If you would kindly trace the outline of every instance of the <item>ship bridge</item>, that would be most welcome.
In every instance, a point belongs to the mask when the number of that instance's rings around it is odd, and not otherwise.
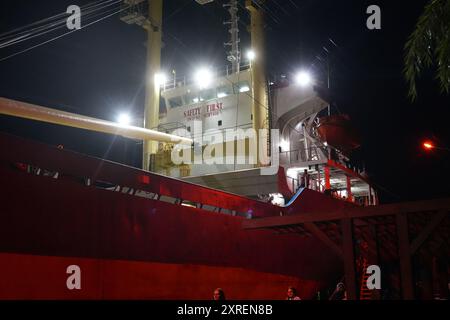
[[[156,171],[171,176],[181,178],[191,182],[255,198],[261,198],[281,191],[285,198],[289,198],[301,188],[307,188],[322,192],[326,191],[340,198],[356,200],[364,204],[374,204],[376,200],[375,192],[371,189],[370,184],[362,172],[348,168],[344,162],[349,159],[339,150],[327,144],[316,132],[319,116],[330,106],[319,92],[318,88],[312,83],[301,85],[282,77],[279,81],[270,82],[268,86],[269,98],[267,104],[267,128],[279,130],[279,142],[272,139],[268,142],[268,147],[278,148],[280,169],[275,176],[261,176],[259,167],[249,163],[242,164],[236,159],[225,159],[226,164],[217,164],[209,165],[199,164],[176,166],[170,164],[170,150],[161,145],[158,159],[160,164]],[[159,131],[173,126],[183,130],[176,135],[186,135],[194,140],[199,132],[203,134],[204,148],[212,136],[221,135],[224,143],[228,142],[225,132],[230,129],[251,129],[253,125],[252,104],[254,100],[250,66],[244,66],[239,73],[232,73],[224,69],[221,76],[217,76],[207,88],[199,88],[194,79],[174,79],[172,83],[164,85],[161,95],[164,102],[166,112],[161,120]],[[301,180],[306,169],[308,173],[307,185]]]

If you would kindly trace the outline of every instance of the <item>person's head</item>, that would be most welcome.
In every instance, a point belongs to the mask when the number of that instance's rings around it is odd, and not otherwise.
[[[222,288],[218,288],[214,290],[214,294],[213,296],[214,300],[225,300],[225,296],[224,292]]]
[[[345,291],[345,287],[344,283],[340,282],[341,283],[338,283],[336,288],[338,292],[339,290],[340,292]]]
[[[287,297],[289,298],[293,298],[297,296],[297,292],[296,288],[292,287],[289,287],[287,293]]]

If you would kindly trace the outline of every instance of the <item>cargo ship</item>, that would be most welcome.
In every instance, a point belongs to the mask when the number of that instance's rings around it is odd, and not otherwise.
[[[340,257],[316,237],[300,237],[294,234],[278,234],[268,230],[246,230],[241,227],[244,220],[278,216],[297,215],[340,208],[378,204],[377,194],[365,173],[350,165],[351,150],[357,147],[346,126],[334,126],[336,118],[327,113],[329,104],[315,83],[302,74],[271,81],[264,73],[263,14],[252,1],[245,1],[251,16],[252,49],[257,53],[244,61],[240,58],[236,1],[230,1],[230,40],[229,66],[223,70],[215,69],[210,74],[203,70],[200,85],[195,76],[162,81],[155,74],[160,71],[161,28],[150,28],[162,20],[162,0],[149,2],[149,18],[139,20],[133,8],[141,1],[124,1],[130,9],[121,19],[128,23],[139,23],[149,31],[149,73],[153,75],[147,88],[145,129],[121,125],[7,99],[0,99],[1,114],[127,136],[144,141],[143,168],[135,168],[6,134],[0,134],[0,168],[2,176],[0,210],[2,222],[0,226],[0,299],[211,299],[214,288],[223,287],[229,299],[284,299],[288,286],[295,286],[301,299],[311,299],[320,290],[334,285],[343,275]],[[226,137],[226,130],[277,130],[279,137],[270,134],[261,149],[272,158],[271,163],[251,163],[249,150],[243,153],[244,162],[233,156],[232,161],[210,165],[190,163],[175,164],[172,158],[175,138],[186,143],[183,150],[208,147],[205,141],[197,143],[195,133],[199,122],[200,132],[223,137],[222,144],[231,143],[234,150],[240,139]],[[272,174],[260,174],[264,168],[273,170]]]

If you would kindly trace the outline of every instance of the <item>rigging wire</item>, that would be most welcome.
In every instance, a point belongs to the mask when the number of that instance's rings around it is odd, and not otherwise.
[[[50,25],[41,27],[23,36],[18,37],[14,39],[6,41],[7,42],[0,43],[0,49],[8,47],[34,38],[39,37],[62,28],[66,28],[66,20],[65,18],[61,20]],[[98,16],[119,9],[115,8],[107,10],[106,11],[94,14],[96,10],[97,11],[106,8],[107,6],[101,8],[92,10],[87,12],[83,15],[83,19],[86,20],[92,19]],[[122,1],[119,0],[115,3]],[[110,6],[111,4],[107,5]]]
[[[295,3],[293,0],[288,0],[290,4],[291,3],[296,9],[299,9],[299,6],[296,4]]]
[[[75,29],[68,32],[62,34],[50,39],[27,48],[18,52],[12,54],[2,58],[0,58],[0,62],[1,62],[16,56],[29,51],[36,48],[59,39],[75,32],[86,28],[94,24],[102,21],[128,9],[131,6],[127,6],[123,8],[105,16],[101,18],[91,22],[81,27],[79,30]]]
[[[291,14],[287,11],[286,10],[283,6],[278,3],[278,1],[274,0],[271,1],[287,16],[291,16]]]
[[[38,25],[48,21],[51,23],[52,20],[60,19],[69,15],[65,12],[63,12],[35,22],[26,25],[0,34],[0,41],[13,37],[19,36],[26,33],[30,32],[34,29],[38,28],[42,28],[42,27],[31,28],[36,25]],[[90,10],[98,6],[103,5],[109,2],[121,2],[121,0],[103,0],[99,1],[80,7],[81,11],[86,10]],[[23,31],[20,30],[30,28],[32,29]]]

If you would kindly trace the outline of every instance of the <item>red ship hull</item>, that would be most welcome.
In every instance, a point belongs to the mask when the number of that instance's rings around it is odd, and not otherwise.
[[[180,199],[186,199],[199,203],[250,213],[255,217],[285,214],[299,214],[318,206],[322,209],[345,205],[340,202],[311,191],[304,192],[286,209],[134,169],[8,136],[0,136],[0,147],[8,152],[1,155],[0,172],[4,182],[0,186],[0,272],[1,276],[0,299],[210,299],[214,288],[223,287],[229,299],[283,299],[287,286],[296,285],[302,298],[311,298],[317,290],[333,283],[342,273],[341,261],[333,252],[315,238],[275,234],[269,231],[249,231],[240,227],[244,218],[168,202],[80,184],[80,177],[89,177],[93,180],[105,181]],[[66,284],[68,277],[67,268],[72,265],[80,266],[81,289],[71,289]],[[58,173],[58,178],[33,174],[20,169],[25,164],[47,168]]]

